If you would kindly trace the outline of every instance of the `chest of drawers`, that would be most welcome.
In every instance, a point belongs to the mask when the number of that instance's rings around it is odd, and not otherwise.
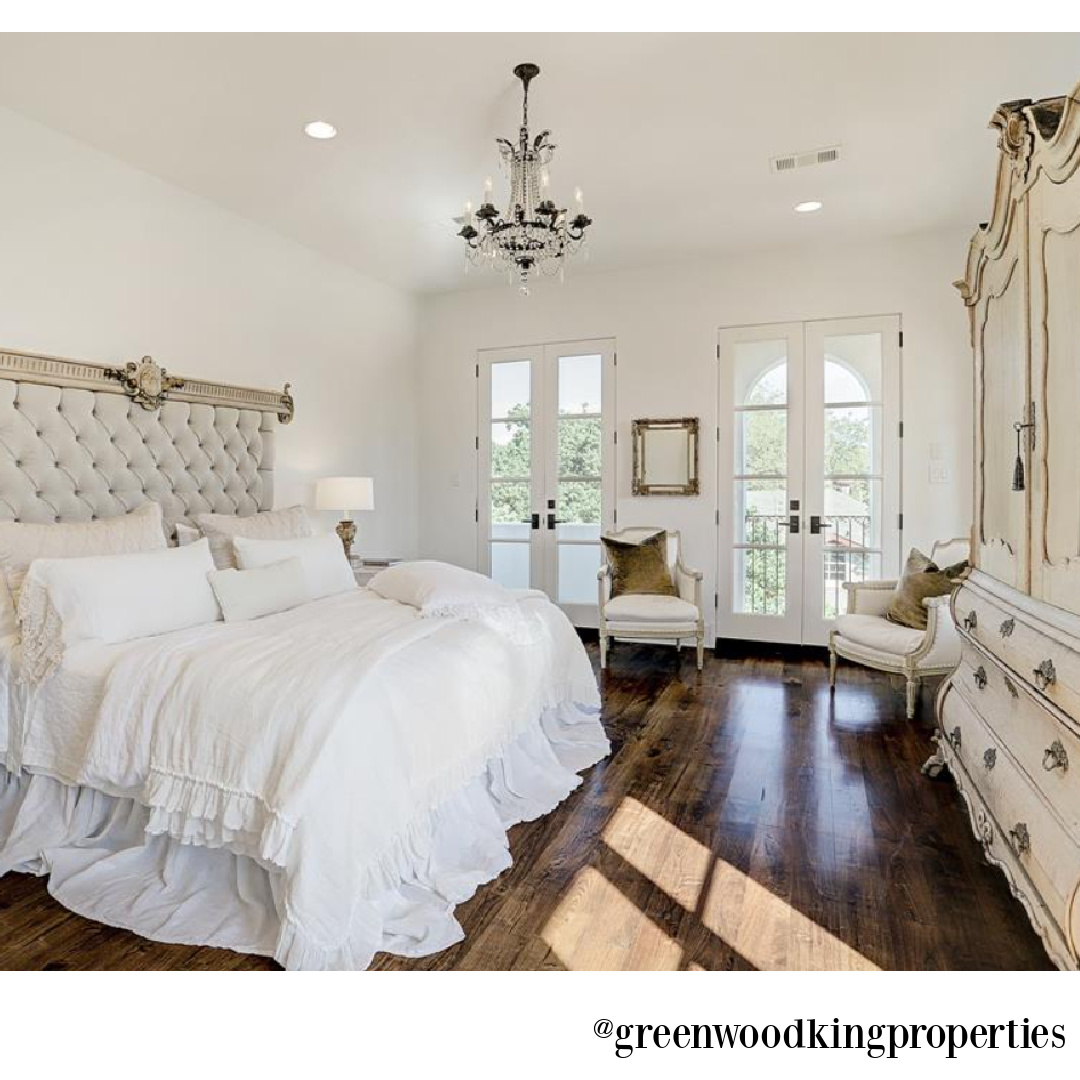
[[[1074,617],[1011,595],[1009,587],[976,572],[953,598],[953,610],[963,637],[962,663],[942,687],[938,703],[940,752],[966,801],[974,830],[991,862],[1000,866],[1058,966],[1075,970],[1080,962],[1080,730],[1073,704],[1080,702],[1080,636],[1071,636]]]

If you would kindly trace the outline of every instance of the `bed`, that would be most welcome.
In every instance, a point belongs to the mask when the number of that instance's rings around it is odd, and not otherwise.
[[[608,754],[592,667],[567,618],[541,594],[523,592],[498,609],[428,611],[354,588],[259,619],[211,623],[114,644],[89,639],[70,646],[48,678],[26,680],[24,647],[17,633],[0,638],[0,871],[47,875],[50,894],[80,915],[160,941],[211,945],[272,957],[289,969],[364,969],[378,951],[421,957],[461,940],[454,907],[510,865],[507,828],[550,811],[581,783],[580,774]],[[21,352],[0,354],[0,519],[57,523],[106,519],[156,501],[170,532],[200,511],[250,516],[273,505],[273,439],[294,412],[291,394],[172,379],[148,358],[121,370]]]

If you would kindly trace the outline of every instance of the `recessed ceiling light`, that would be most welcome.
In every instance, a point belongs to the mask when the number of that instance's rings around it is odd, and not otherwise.
[[[810,213],[818,211],[822,209],[823,205],[822,201],[813,200],[797,203],[794,208],[795,212],[802,213]]]
[[[333,139],[337,134],[337,129],[331,124],[325,121],[317,120],[305,124],[304,131],[310,138],[321,140],[326,140]]]

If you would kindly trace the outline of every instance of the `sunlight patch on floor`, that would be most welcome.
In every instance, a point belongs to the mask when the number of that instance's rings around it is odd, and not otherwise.
[[[678,970],[682,958],[682,949],[670,936],[663,932],[597,870],[588,866],[576,875],[569,890],[543,929],[542,938],[568,970]]]
[[[877,970],[876,965],[731,864],[714,857],[709,849],[633,798],[625,798],[604,830],[603,839],[608,847],[691,914],[695,913],[703,926],[760,970]],[[568,969],[671,970],[680,966],[683,949],[593,867],[582,870],[544,929],[543,938]]]

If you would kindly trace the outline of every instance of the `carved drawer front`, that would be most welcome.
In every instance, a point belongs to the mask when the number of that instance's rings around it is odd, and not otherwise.
[[[965,640],[962,647],[962,661],[953,678],[954,684],[995,733],[1030,779],[1042,792],[1055,811],[1061,816],[1075,841],[1080,845],[1080,740],[1053,710],[1010,672],[1002,668],[991,656]]]
[[[956,595],[954,606],[956,620],[963,632],[996,656],[1020,678],[1071,716],[1080,717],[1080,654],[1027,620],[1015,610],[999,604],[966,585]]]
[[[948,694],[942,716],[945,736],[993,818],[996,829],[987,828],[982,838],[996,856],[1005,857],[994,845],[1004,846],[1030,882],[1035,894],[1031,899],[1042,903],[1064,936],[1074,957],[1077,953],[1077,942],[1080,938],[1080,849],[1006,750],[963,691]]]

